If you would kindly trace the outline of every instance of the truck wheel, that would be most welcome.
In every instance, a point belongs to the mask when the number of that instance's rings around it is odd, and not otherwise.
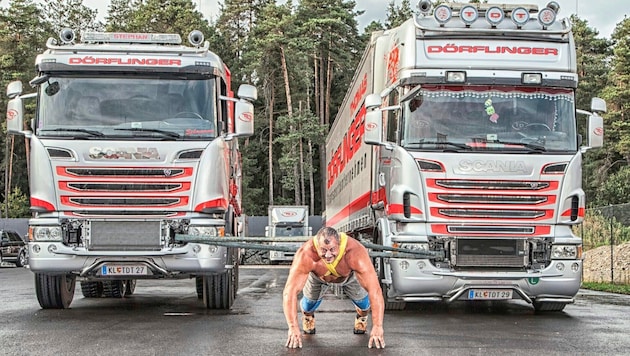
[[[64,309],[68,308],[73,299],[75,290],[76,280],[76,276],[68,274],[69,275],[51,275],[39,273],[35,273],[35,286],[37,298],[40,305],[43,309]]]
[[[109,280],[103,282],[104,293],[103,293],[105,297],[114,298],[123,298],[126,296],[127,286],[127,280]]]
[[[129,280],[127,280],[126,288],[126,292],[125,295],[128,296],[132,295],[135,291],[136,283],[137,281],[133,279]]]
[[[104,289],[103,282],[95,281],[84,281],[80,283],[82,293],[85,298],[99,298],[103,295]]]
[[[560,302],[538,302],[534,301],[533,304],[534,308],[536,312],[559,312],[563,310],[566,305],[566,303]]]
[[[207,309],[230,309],[234,300],[233,270],[229,270],[220,274],[207,276],[203,276],[203,302]]]
[[[198,299],[203,299],[203,277],[195,277],[196,289],[196,291]]]

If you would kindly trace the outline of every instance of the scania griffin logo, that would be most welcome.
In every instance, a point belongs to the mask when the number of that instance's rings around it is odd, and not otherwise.
[[[282,216],[287,217],[292,217],[297,215],[298,214],[294,211],[285,211],[281,213]]]
[[[7,111],[7,120],[12,120],[17,116],[18,112],[16,110],[12,109],[8,110]]]
[[[244,112],[246,113],[242,113],[239,117],[239,121],[240,120],[244,122],[251,122],[253,119],[253,114],[248,112]]]
[[[520,173],[524,174],[529,172],[524,161],[511,161],[489,160],[463,160],[459,162],[459,170],[463,172],[501,173],[501,172]]]

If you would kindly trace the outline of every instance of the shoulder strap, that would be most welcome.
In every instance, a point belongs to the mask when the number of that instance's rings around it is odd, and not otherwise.
[[[323,261],[328,270],[327,275],[333,275],[337,277],[340,277],[336,270],[336,267],[340,261],[344,256],[347,244],[348,236],[344,233],[340,233],[340,238],[339,253],[336,258],[332,263],[327,263]],[[313,236],[313,244],[315,249],[318,254],[319,247],[317,239],[317,236]]]

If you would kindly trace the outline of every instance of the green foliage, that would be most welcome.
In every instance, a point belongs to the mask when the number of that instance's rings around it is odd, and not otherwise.
[[[27,218],[31,216],[29,209],[29,200],[28,196],[21,191],[19,187],[17,187],[12,190],[7,199],[3,201],[0,207],[0,211],[3,218]]]
[[[611,174],[608,178],[599,188],[597,192],[597,202],[601,205],[621,204],[627,202],[630,195],[630,172],[630,167],[624,165],[618,172]]]
[[[582,237],[585,248],[590,249],[611,244],[611,235],[613,244],[620,244],[624,242],[630,241],[630,226],[621,223],[615,216],[615,209],[621,209],[626,210],[626,206],[611,206],[594,209],[587,209],[584,221],[581,225],[574,227],[574,231],[577,235]]]

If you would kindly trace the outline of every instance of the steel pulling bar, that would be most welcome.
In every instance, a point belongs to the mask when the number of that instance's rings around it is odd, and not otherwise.
[[[197,235],[189,235],[177,234],[176,241],[195,243],[202,243],[228,247],[243,248],[262,250],[290,252],[295,252],[300,248],[294,246],[263,244],[251,243],[256,241],[271,242],[282,242],[286,243],[305,242],[313,237],[278,237],[274,238],[260,237],[201,237]],[[371,257],[384,257],[389,258],[393,257],[402,258],[429,258],[442,257],[442,253],[431,251],[421,251],[391,247],[374,244],[361,240],[357,240],[369,249],[387,251],[387,252],[368,251]]]

